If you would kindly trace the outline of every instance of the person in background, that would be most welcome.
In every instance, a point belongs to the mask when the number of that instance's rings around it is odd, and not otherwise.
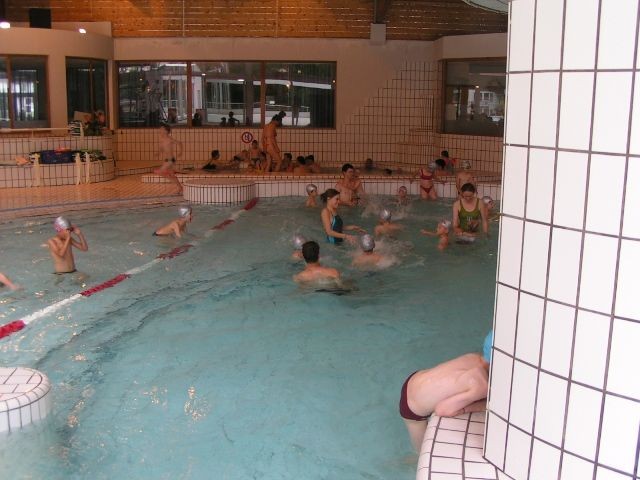
[[[307,241],[304,236],[299,234],[295,234],[293,238],[294,250],[291,257],[294,260],[301,260],[304,258],[302,254],[302,247]]]
[[[56,218],[53,224],[57,234],[46,242],[54,264],[54,269],[56,274],[76,273],[76,269],[73,251],[74,247],[82,251],[88,251],[88,245],[83,233],[79,227],[73,225],[65,218],[61,216]]]
[[[397,193],[397,199],[398,205],[402,206],[406,206],[410,204],[410,200],[408,196],[408,191],[406,187],[407,186],[400,186]]]
[[[361,252],[355,256],[352,262],[352,266],[361,269],[367,269],[379,267],[386,258],[381,254],[374,251],[376,245],[373,236],[365,233],[360,239]]]
[[[292,154],[288,152],[287,152],[283,154],[282,167],[282,171],[289,172],[289,171],[293,172],[292,158]]]
[[[202,169],[208,171],[212,171],[222,167],[222,165],[220,161],[220,154],[219,150],[215,149],[211,151],[211,155],[209,160],[208,163],[203,166]]]
[[[321,196],[322,200],[325,205],[321,213],[321,219],[326,236],[327,242],[335,244],[340,244],[345,240],[352,244],[356,244],[356,236],[343,233],[343,230],[350,231],[357,231],[361,233],[367,233],[363,229],[355,225],[351,225],[343,226],[343,222],[337,211],[340,203],[340,195],[338,191],[334,189],[327,189]]]
[[[436,162],[433,162],[428,165],[426,171],[422,166],[410,180],[411,184],[415,178],[419,178],[420,186],[420,198],[428,200],[436,200],[437,196],[434,181],[436,179],[439,166]]]
[[[366,172],[370,172],[374,170],[374,163],[372,158],[367,158],[364,163],[364,167],[363,167]]]
[[[318,243],[314,241],[307,241],[302,246],[302,255],[306,263],[305,269],[292,278],[298,283],[322,283],[328,281],[340,282],[340,274],[338,270],[334,268],[322,266],[319,262],[319,253],[320,249]]]
[[[476,186],[476,181],[472,173],[468,170],[459,170],[456,175],[456,187],[459,196],[460,194],[462,185],[467,184],[467,183]]]
[[[272,171],[278,172],[281,168],[282,160],[280,150],[277,141],[277,128],[282,126],[282,117],[278,114],[273,116],[271,121],[264,127],[262,136],[263,144],[263,150],[267,156],[267,164],[264,170],[265,173]]]
[[[294,166],[293,173],[295,175],[306,175],[310,173],[310,171],[306,164],[306,160],[304,156],[298,156],[296,159],[296,165]]]
[[[20,287],[19,286],[13,283],[6,275],[1,272],[0,273],[0,286],[5,286],[12,290],[16,290]]]
[[[202,117],[200,113],[199,112],[197,112],[193,114],[192,125],[194,127],[201,127],[202,125]]]
[[[305,157],[305,166],[306,166],[309,173],[321,173],[321,169],[320,167],[315,161],[314,155],[310,154]]]
[[[309,184],[306,186],[307,198],[305,204],[306,207],[314,208],[317,207],[317,197],[318,193],[317,190],[317,186],[313,184]]]
[[[481,227],[483,233],[488,234],[488,219],[487,210],[485,204],[478,199],[476,195],[476,189],[474,185],[470,183],[462,185],[460,195],[453,205],[453,215],[452,224],[456,235],[460,236],[469,235],[474,236],[479,232]]]
[[[441,220],[437,226],[436,231],[429,231],[425,229],[421,229],[420,233],[427,236],[436,236],[439,238],[438,247],[437,247],[440,251],[444,251],[447,247],[449,243],[449,231],[451,227],[451,222],[448,220]]]
[[[379,219],[379,224],[375,227],[374,232],[376,237],[385,236],[392,236],[402,230],[402,225],[395,223],[391,222],[392,215],[389,209],[384,209],[380,212]]]
[[[186,232],[187,226],[192,220],[192,207],[184,206],[178,209],[179,216],[178,218],[163,226],[154,231],[153,236],[166,236],[173,235],[178,238],[181,238]]]
[[[454,173],[455,167],[457,163],[457,159],[449,157],[449,153],[447,150],[443,150],[442,152],[441,150],[441,159],[443,159],[445,163],[445,165],[444,169],[450,173]]]
[[[227,125],[231,127],[236,127],[239,123],[239,121],[234,117],[234,113],[233,111],[229,111],[228,114],[228,118]]]
[[[227,122],[227,118],[226,117],[222,117],[220,121],[219,126],[223,127],[227,127],[228,126]]]
[[[357,176],[356,172],[352,164],[347,163],[342,166],[342,177],[336,184],[335,188],[340,194],[340,203],[349,206],[356,206],[364,192],[361,180]]]
[[[176,175],[175,171],[176,159],[183,153],[183,147],[182,143],[171,136],[171,127],[165,124],[160,127],[159,132],[159,147],[158,156],[163,162],[161,166],[153,171],[155,173],[167,178],[177,185],[178,189],[177,194],[182,194],[182,186]]]

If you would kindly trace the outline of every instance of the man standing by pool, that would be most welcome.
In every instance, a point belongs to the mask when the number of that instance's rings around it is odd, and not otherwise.
[[[270,172],[273,166],[273,171],[280,171],[282,160],[279,147],[276,139],[277,135],[276,128],[282,126],[282,117],[278,114],[273,116],[272,121],[264,127],[262,140],[263,142],[263,149],[267,156],[267,163],[264,171],[265,173]]]
[[[75,273],[76,270],[72,248],[75,247],[82,251],[88,251],[88,246],[85,238],[79,227],[70,224],[68,220],[63,217],[58,217],[54,222],[54,227],[57,233],[54,237],[50,238],[47,243],[50,253],[54,262],[55,274]]]

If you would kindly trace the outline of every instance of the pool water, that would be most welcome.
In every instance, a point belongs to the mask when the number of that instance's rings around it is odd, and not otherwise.
[[[15,293],[0,293],[0,324],[8,323],[150,260],[188,241],[197,244],[185,254],[161,262],[106,291],[74,302],[0,342],[3,366],[29,366],[47,373],[53,385],[53,413],[44,422],[0,439],[0,461],[13,478],[41,478],[392,479],[415,478],[415,459],[397,407],[400,387],[410,373],[469,351],[479,351],[493,314],[498,224],[489,238],[467,246],[453,244],[444,252],[437,251],[437,239],[419,235],[419,228],[435,229],[438,220],[450,216],[451,202],[415,203],[402,212],[393,207],[395,219],[406,227],[397,238],[378,242],[378,249],[393,257],[397,263],[384,271],[364,272],[350,268],[353,247],[325,245],[318,210],[305,209],[301,198],[264,199],[222,231],[208,230],[241,207],[196,206],[188,237],[178,240],[150,236],[154,229],[175,217],[176,208],[148,208],[68,215],[85,232],[90,250],[76,253],[76,266],[90,276],[83,284],[51,274],[51,261],[44,245],[53,232],[50,219],[27,219],[0,225],[1,270],[26,289]],[[293,233],[321,241],[321,262],[340,269],[352,292],[340,295],[300,288],[291,279],[303,266],[291,259]],[[393,200],[378,196],[367,209],[341,210],[345,224],[356,223],[372,231],[378,210]]]

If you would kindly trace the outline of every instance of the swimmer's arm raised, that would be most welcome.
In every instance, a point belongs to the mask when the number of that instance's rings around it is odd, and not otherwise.
[[[50,250],[53,255],[60,258],[63,258],[65,253],[69,247],[71,240],[70,234],[68,234],[63,241],[55,239],[49,239],[47,243]]]
[[[77,240],[70,235],[72,245],[82,251],[88,251],[88,245],[84,236],[80,229],[76,226],[72,226],[71,232],[76,234]]]

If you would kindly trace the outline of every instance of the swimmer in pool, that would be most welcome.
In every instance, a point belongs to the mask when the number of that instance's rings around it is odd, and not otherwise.
[[[374,228],[374,233],[376,237],[385,236],[392,236],[399,232],[399,231],[403,229],[402,225],[395,223],[391,223],[391,213],[388,209],[384,209],[380,212],[379,219],[380,217],[379,224]]]
[[[302,235],[297,234],[293,236],[294,251],[291,257],[294,260],[303,260],[302,247],[307,241]]]
[[[437,248],[441,251],[445,250],[449,243],[449,231],[451,227],[451,222],[448,220],[441,220],[437,226],[436,231],[429,231],[425,229],[421,229],[420,233],[427,236],[438,236],[439,240]]]
[[[453,203],[453,216],[452,223],[456,236],[476,236],[482,228],[483,234],[488,234],[488,219],[487,210],[485,204],[477,198],[475,186],[469,182],[461,186],[461,192],[459,198]]]
[[[47,244],[54,263],[55,274],[75,273],[76,269],[73,252],[73,247],[83,251],[88,251],[88,246],[85,238],[79,227],[73,225],[65,218],[61,216],[54,221],[54,227],[56,231],[56,235],[48,240]]]
[[[489,364],[480,353],[469,353],[438,365],[432,368],[415,372],[408,377],[402,387],[399,405],[400,414],[405,423],[414,449],[419,453],[427,425],[430,414],[448,417],[452,417],[465,413],[478,412],[486,410],[486,399],[488,392],[488,378]]]
[[[493,214],[492,215],[493,210],[495,207],[495,203],[491,196],[483,196],[482,198],[482,202],[483,202],[487,211],[488,219],[488,221],[494,221],[499,219],[500,215],[499,213]]]
[[[420,198],[426,200],[436,200],[437,196],[434,181],[437,178],[438,166],[434,161],[425,168],[420,168],[416,174],[410,180],[411,184],[415,177],[419,178],[420,186]]]
[[[308,184],[306,187],[306,191],[308,196],[306,200],[305,205],[307,207],[313,208],[317,207],[317,197],[318,193],[317,190],[317,186],[313,184]]]
[[[384,255],[374,251],[376,245],[373,236],[366,234],[361,237],[360,242],[362,252],[355,256],[352,262],[352,266],[361,269],[368,269],[380,267],[384,263],[388,263],[390,262],[385,262],[386,258]]]
[[[5,286],[12,290],[16,290],[20,287],[19,286],[15,284],[5,275],[1,272],[0,273],[0,286]]]
[[[351,225],[343,226],[343,222],[341,218],[338,214],[338,207],[341,203],[339,191],[333,189],[327,189],[321,196],[322,200],[325,205],[321,213],[321,218],[324,230],[326,234],[327,242],[335,244],[341,244],[345,239],[354,246],[357,238],[353,235],[343,233],[343,230],[348,231],[357,231],[363,234],[367,232],[357,225]]]
[[[171,136],[171,127],[168,125],[161,125],[159,132],[159,147],[158,156],[163,163],[160,167],[154,170],[154,173],[164,176],[176,184],[178,188],[176,194],[182,194],[182,185],[178,179],[175,172],[175,166],[177,157],[181,155],[183,151],[183,147],[182,143]]]
[[[362,182],[359,178],[353,165],[347,163],[342,166],[342,173],[343,177],[337,182],[335,188],[340,194],[340,203],[349,206],[357,206],[359,202],[364,196],[364,190]]]
[[[184,206],[179,208],[179,218],[162,227],[158,228],[153,234],[155,236],[166,236],[173,235],[178,238],[181,238],[186,232],[187,226],[192,220],[192,207]]]
[[[409,197],[408,196],[408,191],[405,185],[398,188],[397,197],[397,201],[399,206],[405,206],[409,205],[410,201]]]
[[[329,281],[339,286],[340,280],[340,274],[337,269],[323,266],[319,263],[319,246],[317,242],[313,241],[307,241],[302,246],[302,254],[306,264],[305,269],[301,272],[293,276],[295,282],[304,284],[315,283],[323,284]]]

